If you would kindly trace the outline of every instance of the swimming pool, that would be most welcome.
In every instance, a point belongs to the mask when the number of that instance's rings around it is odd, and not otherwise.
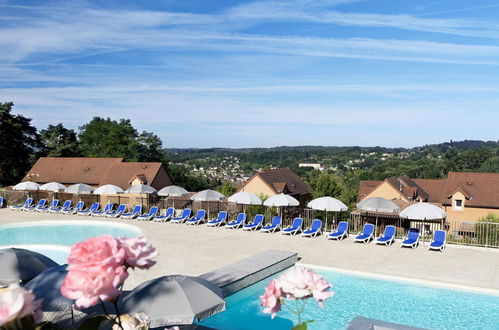
[[[302,320],[315,319],[314,323],[310,324],[309,329],[345,329],[351,320],[358,316],[362,316],[375,319],[431,329],[498,329],[499,321],[499,296],[454,290],[441,287],[418,285],[412,283],[391,281],[336,272],[320,269],[312,269],[332,283],[335,295],[326,301],[324,309],[319,308],[315,300],[307,303],[306,313]],[[290,329],[296,318],[284,308],[272,321],[269,314],[263,314],[259,298],[264,292],[264,288],[275,275],[257,283],[226,298],[227,310],[200,323],[205,326],[224,329]]]

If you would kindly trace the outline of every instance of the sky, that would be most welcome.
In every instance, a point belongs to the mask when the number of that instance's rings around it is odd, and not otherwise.
[[[409,147],[465,139],[499,140],[499,3],[495,0],[453,0],[441,1],[385,0],[271,0],[267,1],[189,0],[168,0],[20,1],[0,0],[0,102],[15,102],[14,112],[28,117],[39,130],[58,123],[76,130],[95,116],[130,119],[137,129],[154,132],[161,138],[166,148],[205,147],[268,147],[286,145],[366,146]]]

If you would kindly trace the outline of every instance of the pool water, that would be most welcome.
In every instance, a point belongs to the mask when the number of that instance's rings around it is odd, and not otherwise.
[[[481,294],[438,287],[422,286],[404,282],[397,282],[358,276],[319,269],[313,270],[325,277],[333,286],[334,296],[326,301],[322,310],[313,299],[308,300],[302,320],[315,320],[308,329],[345,329],[351,320],[359,316],[430,329],[499,329],[499,296]],[[296,316],[291,314],[285,307],[274,319],[263,313],[259,298],[264,292],[264,288],[276,275],[259,282],[226,298],[227,310],[200,323],[205,326],[223,329],[290,329],[296,321]]]

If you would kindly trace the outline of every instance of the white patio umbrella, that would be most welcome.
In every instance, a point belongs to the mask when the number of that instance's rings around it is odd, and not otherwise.
[[[120,187],[110,184],[106,184],[95,189],[93,193],[96,194],[102,195],[117,194],[125,192]]]
[[[121,312],[130,314],[144,312],[149,316],[151,329],[152,328],[195,323],[225,310],[225,303],[222,290],[211,282],[197,277],[178,275],[160,277],[143,283],[127,294],[123,298],[119,303]]]
[[[266,206],[273,207],[273,206],[278,207],[279,207],[281,216],[282,216],[282,207],[285,206],[299,206],[299,201],[297,200],[293,197],[289,195],[281,193],[281,194],[276,195],[272,196],[265,200],[263,204]]]
[[[307,205],[309,207],[316,210],[321,210],[327,212],[340,212],[347,211],[348,207],[341,201],[335,198],[331,197],[319,197],[309,202]],[[325,227],[327,230],[327,214],[326,212]]]
[[[191,196],[191,200],[196,201],[206,202],[213,201],[219,201],[225,198],[225,196],[219,192],[212,190],[208,189],[199,192]],[[210,216],[210,210],[208,205],[208,219]]]
[[[46,256],[31,250],[15,248],[0,249],[0,286],[6,285],[13,283],[26,282],[36,277],[38,274],[51,267],[58,266],[56,262]]]
[[[129,188],[125,190],[125,193],[138,194],[152,194],[157,193],[157,190],[151,186],[142,184],[136,184],[138,185],[133,185],[129,187]]]
[[[358,209],[368,212],[376,212],[375,235],[376,236],[377,227],[378,219],[378,212],[390,213],[394,213],[400,211],[400,208],[395,204],[389,200],[379,197],[374,197],[372,198],[364,199],[356,205]]]
[[[57,182],[51,182],[44,184],[39,187],[39,190],[49,191],[56,192],[63,191],[67,188],[62,184]]]
[[[432,204],[428,203],[418,203],[410,206],[401,211],[399,215],[402,218],[422,221],[423,229],[422,231],[424,231],[424,221],[437,220],[443,220],[446,216],[446,212],[442,209]],[[423,245],[424,243],[424,232],[423,233]]]
[[[74,184],[70,186],[68,186],[65,190],[66,193],[79,194],[89,194],[93,192],[94,190],[95,189],[86,184],[82,183],[77,183],[79,184]]]
[[[158,191],[158,196],[170,197],[176,197],[188,195],[189,193],[187,190],[182,187],[173,185],[171,185],[163,188]],[[173,199],[173,208],[175,208],[175,199]]]
[[[228,200],[229,202],[238,204],[247,205],[262,205],[262,201],[256,194],[249,192],[242,191],[237,193],[236,193],[229,197]],[[245,212],[246,211],[244,207],[243,212]]]
[[[26,181],[19,183],[12,187],[14,188],[11,189],[16,190],[39,190],[40,185],[34,182],[29,181]]]

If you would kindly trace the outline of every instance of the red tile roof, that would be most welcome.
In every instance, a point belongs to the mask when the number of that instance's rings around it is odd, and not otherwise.
[[[380,184],[384,182],[385,181],[374,181],[366,180],[362,180],[360,181],[359,190],[359,199],[362,199],[368,195],[377,188]]]
[[[283,192],[289,194],[298,196],[311,194],[308,186],[301,178],[288,168],[276,168],[278,169],[264,170],[257,173],[239,187],[238,192],[249,182],[255,177],[258,176],[272,189],[277,193]]]

